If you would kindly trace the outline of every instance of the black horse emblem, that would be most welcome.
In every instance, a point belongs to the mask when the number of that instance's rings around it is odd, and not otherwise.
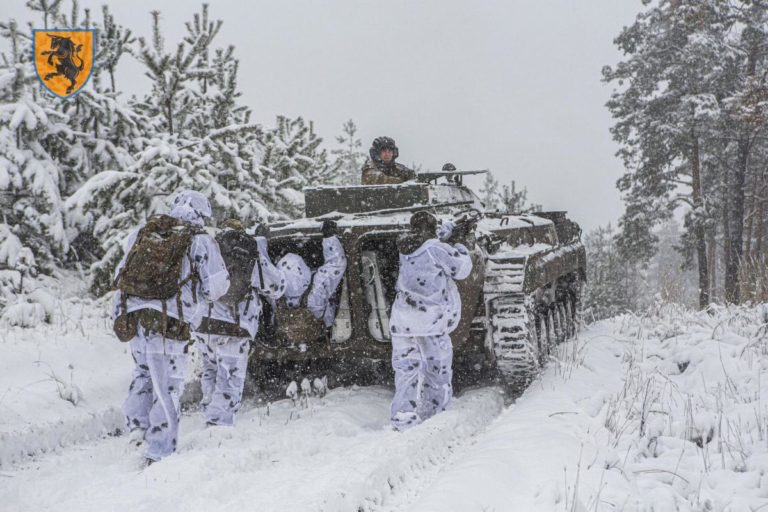
[[[51,66],[55,67],[56,71],[45,75],[44,80],[49,80],[56,76],[63,76],[71,83],[66,91],[68,95],[73,91],[77,82],[78,75],[83,71],[85,64],[84,60],[78,55],[82,49],[82,45],[76,45],[70,38],[55,35],[47,34],[51,39],[51,43],[50,50],[41,53],[48,56],[47,63]],[[75,64],[75,59],[79,60],[79,65]],[[56,63],[53,62],[55,57]]]

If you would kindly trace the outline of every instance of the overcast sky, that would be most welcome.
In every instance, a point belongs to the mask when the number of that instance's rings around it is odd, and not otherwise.
[[[529,198],[549,210],[566,210],[587,230],[617,219],[623,208],[614,183],[623,170],[609,133],[611,118],[604,106],[611,90],[600,82],[602,65],[615,63],[620,56],[611,42],[624,25],[630,24],[641,7],[639,0],[516,0],[512,1],[400,0],[277,1],[211,0],[210,14],[225,21],[215,46],[235,45],[240,65],[240,86],[243,102],[252,108],[255,121],[271,126],[277,113],[314,120],[317,132],[331,145],[346,119],[355,119],[366,152],[374,136],[389,135],[397,140],[402,164],[421,163],[425,169],[437,170],[448,160],[461,169],[490,168],[501,183],[513,180],[529,189]],[[150,10],[160,9],[166,43],[174,46],[184,33],[184,24],[201,5],[193,1],[130,0],[110,3],[117,21],[141,36],[150,35]],[[118,72],[118,88],[137,94],[149,85],[139,66],[127,57]],[[4,1],[3,17],[30,20],[24,0]],[[100,1],[80,0],[100,18]]]

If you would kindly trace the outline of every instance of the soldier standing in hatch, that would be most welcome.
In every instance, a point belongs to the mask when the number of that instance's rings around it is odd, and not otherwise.
[[[416,178],[416,173],[403,165],[395,162],[399,154],[395,141],[389,137],[378,137],[373,142],[369,151],[370,159],[366,161],[362,169],[362,185],[399,184]]]
[[[391,406],[391,423],[396,430],[403,430],[416,425],[446,408],[452,396],[452,343],[449,335],[456,329],[461,318],[461,299],[455,281],[466,278],[472,270],[472,260],[466,247],[460,243],[447,243],[456,228],[452,222],[443,222],[438,232],[437,219],[428,212],[422,211],[413,215],[410,221],[411,231],[397,240],[400,270],[396,286],[397,295],[391,311],[390,330],[392,337],[392,363],[395,374],[395,393]]]

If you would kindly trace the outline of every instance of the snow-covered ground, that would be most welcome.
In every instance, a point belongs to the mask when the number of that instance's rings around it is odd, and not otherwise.
[[[110,334],[103,303],[75,297],[58,304],[51,323],[34,328],[0,326],[0,511],[190,511],[249,510],[280,511],[667,511],[768,511],[768,402],[768,374],[768,307],[716,309],[707,314],[686,312],[667,307],[649,317],[623,316],[585,328],[577,340],[560,346],[542,375],[517,401],[505,407],[501,390],[491,387],[466,390],[443,415],[405,433],[392,432],[388,424],[388,406],[393,392],[383,387],[331,389],[327,395],[297,402],[247,403],[235,428],[205,428],[197,411],[184,414],[178,453],[143,470],[140,451],[127,444],[119,408],[130,380],[131,354]]]

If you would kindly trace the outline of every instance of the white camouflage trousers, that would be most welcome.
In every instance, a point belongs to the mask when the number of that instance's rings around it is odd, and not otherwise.
[[[203,398],[201,404],[205,414],[206,422],[210,424],[230,426],[234,425],[236,412],[240,409],[247,367],[249,348],[250,344],[247,338],[220,335],[196,334],[198,346],[202,356],[203,368],[201,383]]]
[[[395,373],[395,393],[391,406],[391,423],[396,429],[403,430],[418,424],[446,408],[452,397],[452,345],[449,335],[437,336],[409,337],[392,336],[392,363]]]
[[[139,323],[137,336],[130,341],[131,351],[135,362],[135,366],[128,396],[123,405],[123,410],[130,430],[138,428],[146,430],[144,439],[147,446],[145,456],[156,461],[171,454],[176,450],[180,415],[180,399],[183,388],[185,371],[188,357],[186,341],[179,341],[166,338],[155,332],[148,332]]]

